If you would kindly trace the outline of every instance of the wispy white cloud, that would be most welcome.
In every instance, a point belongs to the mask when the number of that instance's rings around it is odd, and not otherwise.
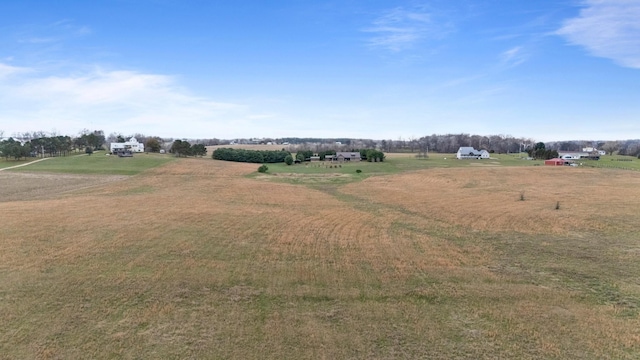
[[[63,19],[52,24],[49,27],[63,30],[67,33],[77,36],[82,36],[87,35],[92,33],[91,28],[85,25],[80,25],[76,24],[73,20],[67,19]]]
[[[526,61],[526,54],[522,46],[515,46],[501,53],[500,55],[501,65],[508,67],[514,67],[521,64]]]
[[[41,44],[52,43],[58,41],[59,41],[59,39],[52,37],[28,37],[26,38],[17,39],[19,43],[36,44]]]
[[[369,46],[396,52],[410,48],[419,42],[431,36],[434,36],[436,32],[433,22],[431,14],[421,9],[409,10],[400,7],[388,11],[374,21],[371,27],[361,30],[364,32],[374,34],[368,41]]]
[[[22,44],[35,45],[39,45],[56,43],[75,38],[82,38],[93,33],[92,29],[90,27],[83,25],[79,25],[72,21],[64,19],[53,23],[34,25],[28,25],[17,28],[14,32],[13,36],[16,42]]]
[[[214,136],[218,131],[228,133],[232,129],[234,121],[248,121],[248,108],[239,104],[215,101],[209,98],[193,95],[179,86],[173,77],[129,71],[109,71],[97,69],[84,73],[65,76],[41,76],[34,70],[0,64],[0,79],[6,75],[0,83],[0,122],[7,131],[6,126],[13,127],[15,131],[49,130],[52,126],[65,133],[75,133],[80,129],[88,127],[126,133],[132,133],[152,130],[163,136],[182,136],[201,137],[205,134]]]
[[[8,76],[13,75],[26,73],[31,71],[31,69],[21,67],[17,67],[9,65],[2,63],[0,63],[0,79],[1,79]]]
[[[577,17],[565,21],[560,29],[555,33],[566,38],[571,44],[585,47],[592,55],[610,59],[622,66],[640,69],[640,2],[636,0],[586,0],[584,6]]]

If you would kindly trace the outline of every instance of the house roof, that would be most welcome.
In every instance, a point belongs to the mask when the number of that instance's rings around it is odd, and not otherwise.
[[[459,154],[463,155],[467,155],[471,154],[476,155],[480,155],[484,152],[486,152],[486,150],[482,150],[482,151],[476,149],[472,147],[460,147],[458,151]]]
[[[472,147],[460,147],[458,151],[459,152],[467,153],[472,152],[476,152],[476,150]]]
[[[587,152],[578,152],[562,151],[558,151],[558,154],[562,156],[563,155],[589,155],[589,153]]]
[[[360,158],[361,156],[359,152],[338,152],[337,151],[336,156],[340,156],[354,158]]]

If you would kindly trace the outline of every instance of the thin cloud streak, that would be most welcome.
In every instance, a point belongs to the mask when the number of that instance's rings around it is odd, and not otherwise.
[[[0,79],[4,77],[7,77],[13,75],[26,73],[31,72],[31,70],[27,68],[17,67],[1,63],[0,64]]]
[[[510,67],[514,67],[520,65],[526,61],[526,54],[525,54],[522,46],[517,46],[505,51],[500,55],[500,59],[503,66]]]
[[[370,47],[379,48],[394,52],[398,52],[410,48],[420,41],[428,37],[434,30],[431,15],[423,11],[412,11],[401,8],[396,8],[387,12],[374,21],[372,27],[362,30],[363,32],[376,34],[367,41]]]
[[[611,59],[621,66],[640,69],[640,2],[627,0],[587,0],[585,8],[581,10],[579,16],[565,21],[562,27],[555,34],[565,37],[571,44],[584,47],[594,56]]]

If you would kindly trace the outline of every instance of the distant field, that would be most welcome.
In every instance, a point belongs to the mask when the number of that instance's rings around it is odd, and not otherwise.
[[[51,158],[47,160],[23,167],[9,170],[19,172],[48,172],[78,174],[97,174],[120,175],[134,175],[146,170],[169,162],[175,159],[172,155],[148,154],[144,153],[135,155],[129,158],[122,158],[111,155],[107,156],[102,152],[97,152],[92,155],[75,155]]]
[[[179,159],[119,180],[58,194],[54,189],[45,197],[0,202],[0,358],[15,359],[145,358],[326,359],[361,358],[488,359],[640,359],[640,245],[638,241],[640,178],[636,172],[613,169],[503,165],[532,163],[509,157],[474,165],[437,156],[425,161],[392,154],[388,164],[359,164],[365,174],[378,167],[380,175],[343,182],[317,182],[313,187],[265,180],[279,175],[255,176],[257,165],[200,159]],[[146,161],[144,155],[124,160],[103,156],[84,160],[87,173],[99,169],[99,164],[119,172],[116,160]],[[340,177],[347,174],[301,170],[292,176]],[[6,172],[12,175],[59,176],[40,172]],[[5,188],[22,185],[0,179]]]
[[[515,155],[494,155],[492,159],[478,160],[457,160],[454,154],[430,154],[428,159],[416,158],[416,154],[406,153],[388,153],[384,162],[378,163],[364,162],[346,162],[342,163],[320,162],[306,162],[301,164],[287,165],[283,163],[277,164],[268,164],[270,177],[266,175],[253,175],[263,178],[294,183],[301,183],[314,184],[327,182],[334,183],[343,183],[362,180],[371,176],[390,174],[434,168],[483,167],[524,166],[540,166],[542,161],[525,160]],[[362,170],[358,174],[356,170]]]

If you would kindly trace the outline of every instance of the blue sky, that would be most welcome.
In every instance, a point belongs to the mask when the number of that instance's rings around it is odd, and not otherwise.
[[[528,137],[538,140],[595,139],[608,140],[640,137],[640,0],[530,1],[465,0],[453,1],[384,1],[366,0],[318,1],[211,1],[175,0],[47,1],[0,1],[0,130],[7,136],[19,132],[38,130],[73,135],[86,128],[127,134],[139,133],[177,138],[298,137],[341,137],[394,139],[446,133],[499,134]]]

